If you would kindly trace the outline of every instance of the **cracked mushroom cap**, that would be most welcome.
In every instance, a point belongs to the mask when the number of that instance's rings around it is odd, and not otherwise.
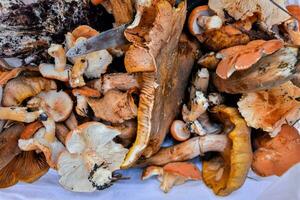
[[[69,190],[79,192],[91,192],[104,189],[112,185],[112,179],[114,178],[113,171],[120,169],[120,166],[123,161],[128,150],[121,145],[114,142],[113,140],[120,132],[101,123],[97,122],[88,122],[79,126],[68,134],[66,140],[66,150],[60,154],[58,162],[58,172],[61,177],[59,181],[62,186]]]
[[[70,97],[66,92],[62,91],[56,92],[58,91],[53,90],[46,92],[42,92],[38,95],[37,96],[38,99],[33,98],[28,102],[28,106],[33,107],[37,106],[39,107],[41,106],[43,110],[47,113],[48,117],[52,117],[55,122],[59,122],[63,121],[67,119],[71,113],[73,108],[73,102]],[[40,98],[44,102],[40,104],[45,104],[44,106],[42,105],[34,105],[36,101],[36,100],[39,101]]]
[[[224,196],[228,195],[242,186],[245,180],[252,161],[252,153],[250,137],[250,130],[243,119],[239,114],[237,109],[224,106],[220,105],[213,108],[213,112],[215,113],[219,120],[223,122],[225,127],[224,129],[225,130],[229,128],[225,126],[228,126],[232,127],[233,124],[233,129],[229,132],[227,136],[230,140],[230,145],[226,147],[224,151],[220,152],[219,156],[216,157],[208,161],[203,161],[203,173],[202,171],[203,180],[207,186],[209,186],[213,190],[216,195]]]
[[[267,137],[261,137],[256,140],[259,144],[259,148],[255,151],[252,164],[252,168],[258,175],[263,176],[268,176],[275,175],[280,176],[296,163],[300,162],[300,135],[297,129],[292,126],[285,124],[281,127],[281,130],[277,136],[271,139],[268,135],[264,135]]]
[[[31,183],[37,180],[42,176],[48,172],[49,168],[49,167],[43,154],[41,153],[37,153],[34,151],[22,151],[22,152],[12,159],[6,166],[1,169],[0,170],[0,188],[5,188],[14,185],[20,181],[22,182]]]
[[[286,121],[292,124],[299,118],[300,112],[300,103],[297,99],[300,95],[300,88],[296,87],[291,82],[287,82],[277,87],[275,87],[269,90],[255,92],[244,94],[241,98],[238,103],[238,107],[241,114],[244,118],[249,126],[255,128],[260,128],[269,133],[272,137],[276,136],[279,131],[282,124],[286,123]]]
[[[18,77],[13,79],[8,82],[4,88],[3,94],[2,105],[5,106],[17,106],[21,104],[25,99],[35,96],[41,92],[44,91],[52,90],[57,88],[55,81],[46,79],[41,77],[25,77],[21,76],[23,77]]]

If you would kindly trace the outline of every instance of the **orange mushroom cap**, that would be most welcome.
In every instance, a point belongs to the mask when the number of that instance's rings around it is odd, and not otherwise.
[[[101,95],[99,91],[95,89],[90,88],[86,86],[82,86],[84,87],[77,88],[72,90],[72,94],[76,96],[77,94],[88,97],[100,97]]]

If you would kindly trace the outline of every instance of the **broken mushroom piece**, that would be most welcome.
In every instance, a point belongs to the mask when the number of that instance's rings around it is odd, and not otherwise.
[[[259,147],[254,153],[253,161],[252,164],[252,168],[258,175],[263,176],[268,176],[275,175],[280,176],[296,163],[300,162],[300,134],[295,127],[284,124],[281,129],[277,136],[273,138],[271,138],[267,135],[258,138]]]
[[[22,182],[31,183],[37,180],[42,176],[48,172],[49,168],[49,167],[43,154],[39,153],[37,153],[34,151],[23,151],[15,157],[4,167],[0,170],[0,188],[6,188],[16,184],[20,181]]]
[[[175,122],[174,120],[171,126],[170,131],[170,132],[173,138],[178,141],[182,141],[181,142],[186,140],[190,138],[191,134],[186,125],[183,121],[179,120],[175,120]]]
[[[206,4],[203,6],[199,6],[195,8],[194,8],[189,17],[188,22],[188,26],[191,33],[196,36],[199,34],[201,34],[207,30],[213,29],[217,29],[222,27],[222,20],[219,16],[215,15],[213,15],[213,13]]]
[[[176,162],[172,163],[169,163],[163,167],[154,166],[150,166],[143,170],[142,179],[143,180],[147,179],[155,175],[157,175],[159,180],[161,183],[160,187],[165,193],[169,192],[172,188],[173,186],[182,184],[189,180],[201,180],[201,173],[198,168],[194,164],[186,162]]]
[[[100,119],[108,121],[112,123],[122,123],[126,120],[133,119],[137,114],[137,107],[134,102],[132,95],[135,91],[133,90],[124,93],[117,90],[110,90],[105,94],[103,98],[98,99],[92,98],[87,98],[87,102],[94,112],[95,116]]]
[[[88,104],[86,98],[90,98],[89,97],[93,98],[100,97],[101,95],[99,91],[94,89],[92,89],[88,87],[84,86],[85,87],[77,88],[72,90],[72,94],[76,97],[77,102],[76,107],[75,109],[77,114],[84,117],[87,116],[88,110]]]
[[[223,79],[215,74],[213,78],[213,83],[220,92],[233,93],[231,94],[243,93],[247,93],[261,90],[268,89],[278,86],[288,81],[293,78],[296,74],[298,65],[296,64],[297,62],[298,49],[291,47],[285,47],[270,55],[262,57],[259,61],[250,68],[246,70],[238,71],[234,72],[228,79]]]
[[[136,74],[122,73],[113,73],[109,74],[105,74],[102,79],[102,81],[101,90],[104,95],[108,90],[116,89],[122,91],[126,91],[133,88],[138,88],[138,90],[141,86],[141,81],[140,75]]]
[[[300,95],[300,88],[294,85],[290,82],[286,82],[286,83],[268,90],[249,93],[244,94],[238,103],[238,107],[241,114],[244,118],[249,126],[255,128],[260,128],[269,133],[272,137],[276,136],[280,129],[281,125],[287,122],[291,125],[299,119],[300,111],[300,103],[298,99]]]
[[[20,105],[23,101],[24,100],[30,97],[36,96],[38,94],[43,91],[47,91],[56,89],[57,87],[55,81],[46,79],[41,77],[28,77],[20,76],[11,80],[5,85],[3,94],[2,105],[7,107],[10,106],[16,106]]]
[[[58,172],[61,177],[59,181],[63,187],[69,190],[79,192],[92,192],[96,190],[102,190],[111,186],[113,181],[116,179],[113,172],[119,169],[125,157],[127,150],[121,145],[114,142],[113,139],[121,133],[117,129],[110,128],[99,122],[88,122],[79,126],[68,134],[66,140],[66,150],[59,155],[58,166]]]

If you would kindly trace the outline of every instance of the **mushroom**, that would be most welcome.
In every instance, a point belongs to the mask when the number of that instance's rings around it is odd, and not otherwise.
[[[47,163],[43,154],[37,153],[34,151],[23,151],[15,157],[4,167],[0,170],[0,188],[5,188],[14,185],[20,181],[22,182],[31,183],[37,180],[42,176],[47,173],[49,167]]]
[[[192,83],[190,91],[190,99],[194,98],[197,90],[203,92],[205,94],[207,93],[207,89],[209,84],[209,73],[207,69],[205,68],[200,68],[202,69],[198,70],[194,77],[192,81]]]
[[[41,77],[28,77],[20,76],[11,80],[5,85],[3,94],[2,105],[7,107],[8,106],[16,106],[20,105],[23,101],[24,100],[30,97],[36,96],[38,94],[43,91],[47,91],[52,90],[57,88],[55,81],[46,79]]]
[[[92,192],[96,190],[102,190],[111,186],[113,181],[115,179],[114,171],[119,169],[125,157],[127,150],[121,145],[114,142],[113,139],[121,133],[115,129],[108,127],[101,123],[97,122],[89,122],[81,125],[75,129],[68,133],[66,140],[66,150],[59,155],[58,166],[58,172],[61,177],[59,181],[63,187],[69,190],[79,192]]]
[[[6,85],[8,81],[15,78],[21,74],[22,72],[27,71],[31,71],[33,72],[38,70],[34,67],[17,67],[19,68],[14,68],[10,70],[2,69],[0,71],[0,85],[2,86]]]
[[[209,8],[215,12],[219,16],[225,20],[226,12],[230,16],[237,20],[243,20],[250,16],[252,16],[257,13],[259,17],[259,22],[261,23],[269,29],[271,29],[273,25],[281,24],[283,22],[287,20],[290,16],[281,10],[275,5],[271,1],[251,0],[233,0],[229,1],[225,0],[209,0],[208,4]],[[279,0],[274,0],[277,4],[283,8],[285,7],[285,1]]]
[[[66,125],[68,129],[72,130],[76,128],[78,126],[78,122],[74,113],[72,111],[70,115],[68,118],[65,122],[65,126]]]
[[[88,104],[86,98],[91,97],[91,98],[100,97],[101,94],[100,93],[98,90],[92,89],[88,87],[84,86],[85,87],[77,88],[72,90],[72,94],[76,97],[77,101],[76,108],[76,113],[79,115],[84,117],[87,116],[88,110]]]
[[[39,110],[31,112],[27,111],[29,109],[26,107],[0,107],[0,120],[13,120],[13,121],[29,123],[34,121],[38,119],[44,111],[43,110]]]
[[[0,150],[1,148],[0,155],[0,169],[4,168],[14,157],[21,153],[21,151],[18,147],[18,140],[21,134],[24,127],[24,125],[20,123],[18,123],[4,130],[0,135]]]
[[[273,137],[277,135],[280,130],[281,125],[287,122],[291,125],[299,119],[300,111],[300,103],[298,99],[300,95],[300,88],[296,87],[291,82],[287,82],[277,87],[275,87],[269,90],[249,93],[244,94],[238,103],[239,110],[241,114],[244,118],[249,126],[255,128],[260,128],[270,133],[269,134]]]
[[[125,67],[128,72],[142,72],[142,86],[139,97],[137,137],[124,162],[121,168],[127,168],[133,165],[140,156],[150,157],[158,151],[175,117],[177,116],[180,105],[184,96],[184,91],[188,83],[188,78],[197,55],[198,45],[183,34],[180,37],[185,19],[186,4],[182,1],[175,10],[169,2],[164,0],[156,2],[152,5],[144,8],[138,25],[125,31],[125,37],[133,43],[125,55]]]
[[[206,4],[202,6],[199,6],[193,9],[189,17],[188,21],[188,25],[190,32],[194,35],[202,34],[203,33],[207,30],[216,29],[218,29],[222,27],[222,20],[219,16],[215,15],[213,15],[213,13]]]
[[[110,74],[105,74],[103,77],[102,81],[102,85],[101,90],[103,94],[110,90],[115,89],[123,91],[126,91],[133,88],[140,88],[141,86],[141,82],[140,77],[138,74],[118,73],[114,73]]]
[[[268,89],[281,85],[283,83],[288,81],[294,77],[296,73],[298,65],[296,65],[297,59],[298,49],[291,47],[286,47],[279,50],[273,54],[263,57],[255,64],[250,68],[246,70],[238,71],[234,72],[229,78],[225,80],[216,75],[213,78],[213,82],[214,84],[220,92],[224,92],[236,94],[237,93],[244,93],[253,92],[261,90]]]
[[[63,144],[65,144],[66,137],[69,132],[69,130],[65,125],[61,123],[57,123],[55,129],[56,127],[55,132],[56,138]]]
[[[183,121],[179,120],[175,120],[175,122],[174,120],[171,126],[170,131],[170,132],[173,138],[178,141],[182,141],[181,142],[186,140],[189,139],[191,134],[186,125]]]
[[[39,70],[43,77],[52,79],[61,80],[59,81],[67,82],[69,78],[69,71],[70,73],[69,67],[67,67],[66,61],[67,59],[66,58],[65,51],[62,45],[56,44],[52,44],[48,50],[48,54],[55,59],[55,65],[42,63],[42,64],[39,65]]]
[[[253,161],[252,164],[252,168],[258,175],[263,176],[268,176],[275,175],[280,176],[285,173],[288,169],[300,161],[299,152],[300,154],[300,134],[295,127],[285,124],[281,126],[281,129],[277,136],[273,138],[271,138],[267,135],[262,136],[257,139],[257,143],[259,143],[258,149],[254,153]]]
[[[218,64],[220,60],[221,59],[217,58],[214,52],[209,52],[211,53],[206,54],[199,59],[197,63],[202,67],[204,67],[210,70],[214,70],[216,69]]]
[[[96,117],[113,123],[122,123],[126,120],[133,119],[137,114],[137,107],[134,102],[132,95],[134,91],[134,90],[129,91],[125,93],[121,92],[117,90],[111,90],[107,92],[103,98],[97,99],[91,98],[87,98],[87,101],[89,105],[92,109],[93,110]]]
[[[134,8],[133,7],[133,1],[129,0],[109,0],[110,4],[111,4],[112,12],[113,15],[115,20],[115,25],[117,26],[131,22],[133,19]]]
[[[65,120],[70,114],[72,110],[73,105],[72,101],[68,95],[64,92],[50,91],[46,93],[42,92],[36,97],[32,99],[28,102],[28,106],[32,108],[37,107],[45,111],[46,115],[41,117],[42,122],[45,128],[40,128],[35,134],[33,131],[33,137],[31,138],[19,139],[19,147],[25,151],[40,150],[43,152],[50,167],[56,169],[57,161],[59,155],[65,148],[61,142],[56,139],[55,133],[56,129],[55,122],[60,122]]]
[[[279,40],[271,40],[267,41],[261,40],[255,40],[250,42],[246,45],[241,45],[228,48],[221,51],[217,54],[217,57],[222,58],[218,65],[216,70],[216,74],[223,79],[227,79],[236,71],[249,69],[253,65],[259,61],[263,55],[269,55],[277,51],[283,47],[283,41]]]
[[[203,161],[203,170],[202,174],[204,182],[218,195],[224,196],[229,194],[240,187],[244,182],[251,164],[252,158],[252,154],[250,136],[250,130],[247,126],[246,123],[239,114],[237,109],[221,105],[213,108],[213,111],[217,118],[224,123],[224,128],[223,133],[214,135],[210,134],[205,136],[195,137],[188,140],[177,145],[161,149],[157,154],[147,159],[138,161],[139,166],[152,165],[164,165],[171,162],[185,161],[186,160],[192,159],[207,152],[214,151],[219,152],[219,155],[213,159],[208,161]]]
[[[165,193],[169,192],[172,188],[173,186],[182,184],[187,181],[190,180],[201,180],[201,173],[197,167],[194,164],[186,162],[173,162],[175,163],[170,163],[164,166],[165,167],[151,166],[147,167],[143,172],[142,176],[142,180],[148,179],[149,178],[155,175],[158,175],[158,178],[161,183],[160,187]]]
[[[74,64],[71,70],[71,72],[69,80],[70,85],[72,88],[81,87],[85,85],[85,81],[83,77],[84,72],[87,68],[87,60],[85,58],[81,57],[76,57],[78,58],[74,58]]]

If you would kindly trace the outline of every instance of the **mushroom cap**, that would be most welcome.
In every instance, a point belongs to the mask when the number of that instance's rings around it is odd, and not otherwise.
[[[190,138],[191,133],[190,132],[186,127],[186,125],[183,121],[179,120],[175,120],[175,122],[174,120],[171,126],[170,131],[170,132],[174,139],[178,141],[184,141]]]
[[[187,179],[197,180],[201,180],[202,178],[201,172],[200,171],[195,164],[188,162],[172,162],[174,163],[169,163],[164,166],[163,168],[164,172],[171,173],[175,175],[184,177]]]
[[[126,120],[132,119],[132,118],[136,117],[137,113],[137,107],[134,102],[134,100],[132,96],[133,91],[135,90],[128,91],[125,93],[121,92],[117,90],[111,90],[106,93],[104,97],[100,99],[97,99],[87,98],[87,101],[89,105],[92,109],[93,110],[96,117],[113,123],[122,123]]]
[[[299,118],[300,110],[300,103],[297,99],[300,95],[300,88],[294,86],[291,82],[287,82],[277,87],[275,87],[269,90],[250,93],[244,94],[238,103],[239,110],[241,114],[244,118],[249,126],[255,128],[260,128],[274,136],[279,132],[281,125],[287,121],[291,123],[295,121]]]
[[[26,126],[21,133],[20,138],[21,139],[28,139],[32,137],[42,126],[43,128],[43,126],[42,122],[38,121],[37,121],[30,123],[26,125]]]
[[[112,172],[120,168],[120,166],[124,159],[128,149],[123,148],[122,145],[115,143],[113,140],[120,132],[101,123],[97,122],[88,122],[79,126],[67,134],[66,141],[66,150],[60,154],[58,162],[58,172],[61,176],[59,183],[65,188],[72,191],[83,192],[91,192],[97,189],[104,189],[107,187],[111,186]]]
[[[281,128],[281,130],[277,136],[273,138],[267,137],[261,137],[257,139],[259,144],[259,148],[255,151],[252,164],[252,168],[255,172],[261,176],[268,176],[275,175],[280,176],[296,163],[300,162],[300,135],[297,129],[284,123]]]
[[[101,95],[101,94],[98,90],[90,88],[86,86],[78,88],[72,90],[72,94],[75,96],[77,95],[81,95],[87,97],[100,97]]]
[[[89,26],[85,25],[80,25],[82,26],[79,26],[72,31],[72,34],[75,40],[75,42],[78,38],[83,37],[88,39],[89,38],[95,36],[99,34],[99,32]]]
[[[262,56],[271,54],[275,52],[283,47],[283,41],[274,39],[274,40],[265,41],[263,40],[255,40],[250,42],[246,45],[241,45],[228,48],[223,50],[218,53],[218,56],[222,58],[218,65],[216,70],[216,74],[223,79],[228,79],[235,71],[244,70],[249,68],[260,60]]]
[[[8,71],[7,70],[3,70],[3,72],[1,68],[0,73],[0,85],[4,85],[10,80],[17,77],[21,72],[29,70],[27,71],[37,71],[35,67],[19,67]]]
[[[55,122],[59,122],[63,121],[67,119],[71,113],[73,108],[73,102],[70,97],[66,92],[62,91],[57,92],[53,90],[52,90],[48,92],[43,92],[38,95],[38,97],[42,99],[46,104],[45,108],[43,108],[50,117],[54,119]]]
[[[13,79],[8,82],[4,88],[2,104],[4,106],[17,106],[21,104],[25,99],[35,96],[41,92],[44,91],[52,90],[57,88],[55,81],[46,79],[41,77],[27,77],[21,76],[23,77],[18,77]]]
[[[199,6],[193,9],[188,19],[188,24],[189,30],[193,35],[202,34],[204,31],[199,25],[197,21],[198,21],[199,16],[210,16],[213,14],[210,11],[208,6],[206,5],[202,5],[204,6]]]
[[[286,9],[292,14],[296,17],[300,25],[300,6],[298,5],[293,4],[295,5],[290,5],[286,6]]]
[[[55,65],[51,64],[47,64],[43,63],[39,65],[39,70],[43,77],[51,79],[59,80],[60,81],[67,82],[69,78],[70,69],[67,68],[71,68],[69,66],[65,69],[62,71],[58,71],[55,69]]]
[[[245,180],[252,161],[252,153],[250,137],[250,130],[247,126],[245,121],[239,114],[237,109],[221,105],[213,108],[213,111],[216,115],[224,124],[224,130],[229,129],[225,127],[230,126],[234,125],[234,128],[228,133],[228,137],[231,143],[220,155],[215,158],[208,161],[203,161],[203,171],[202,173],[203,179],[206,185],[213,189],[214,193],[221,196],[225,196],[229,194],[242,186]]]
[[[19,154],[3,168],[0,171],[0,188],[5,188],[14,185],[18,182],[20,181],[24,182],[31,183],[37,180],[42,176],[47,173],[49,167],[43,154],[38,154],[34,151],[23,151]]]
[[[24,125],[22,123],[18,123],[14,125],[13,125],[1,132],[0,137],[0,150],[1,148],[0,155],[0,169],[1,169],[7,165],[12,159],[20,153],[21,153],[21,151],[18,146],[18,140],[20,136],[23,129],[24,129]]]

